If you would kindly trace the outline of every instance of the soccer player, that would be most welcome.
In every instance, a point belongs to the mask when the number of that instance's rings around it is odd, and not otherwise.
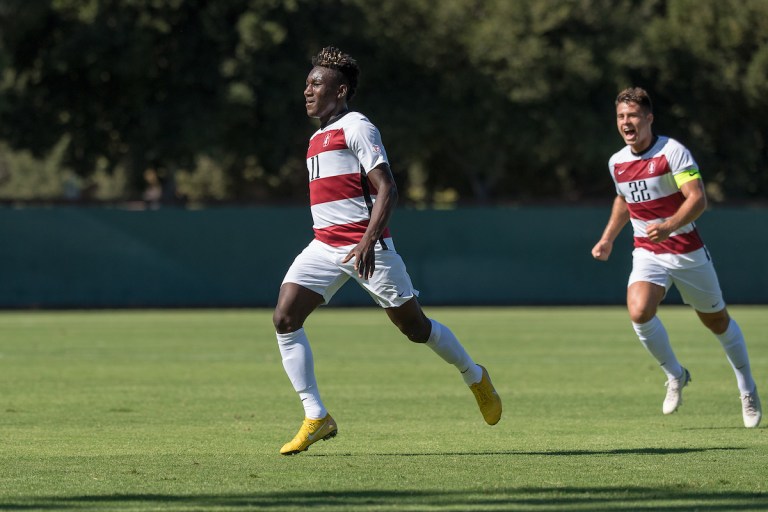
[[[622,90],[616,98],[617,128],[626,145],[609,159],[609,169],[617,191],[610,216],[601,238],[591,251],[596,260],[607,261],[612,251],[614,241],[627,222],[631,222],[634,233],[633,267],[629,279],[627,293],[627,306],[634,329],[641,342],[660,365],[667,378],[667,390],[662,409],[663,414],[674,413],[682,403],[682,389],[692,381],[689,371],[681,365],[672,349],[667,333],[656,312],[669,287],[674,284],[685,302],[694,308],[701,321],[719,340],[735,373],[741,400],[744,426],[748,428],[756,428],[761,420],[761,405],[752,375],[744,338],[738,324],[729,316],[710,255],[693,223],[706,209],[706,195],[699,169],[690,152],[676,140],[654,134],[651,127],[654,119],[651,99],[645,90],[636,87]]]
[[[349,278],[356,280],[385,311],[390,319],[410,341],[427,345],[444,360],[457,368],[474,395],[485,421],[493,426],[500,420],[502,410],[501,401],[485,368],[475,363],[449,328],[425,316],[401,257],[396,251],[387,225],[398,198],[398,194],[379,131],[365,116],[348,108],[358,83],[359,69],[355,59],[333,47],[325,47],[313,58],[304,93],[307,116],[320,119],[320,127],[311,137],[307,154],[310,200],[315,237],[290,266],[281,286],[273,319],[284,368],[303,405],[305,418],[296,436],[282,447],[280,454],[288,455],[301,452],[320,439],[329,439],[337,434],[337,425],[322,402],[316,381],[312,352],[303,325],[310,313],[327,302]]]

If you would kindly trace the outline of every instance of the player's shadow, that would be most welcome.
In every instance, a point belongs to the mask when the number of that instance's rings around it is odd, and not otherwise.
[[[279,492],[220,495],[127,494],[98,496],[52,497],[30,497],[13,504],[0,504],[1,511],[88,509],[92,510],[146,509],[243,510],[277,511],[286,510],[424,510],[444,507],[463,511],[498,510],[544,510],[548,511],[595,510],[613,512],[632,510],[656,511],[683,510],[714,511],[768,510],[768,497],[762,492],[725,492],[688,489],[614,486],[610,487],[531,487],[487,489],[421,490],[414,489],[394,490],[348,490],[303,492],[290,490]]]
[[[516,452],[517,454],[532,455],[541,455],[545,456],[549,455],[560,456],[599,455],[667,455],[693,453],[715,451],[727,451],[744,450],[744,447],[710,447],[706,448],[641,448],[619,449],[595,450],[568,450],[528,452]]]
[[[201,494],[197,495],[149,494],[88,495],[68,497],[18,497],[14,503],[0,502],[0,511],[100,509],[193,509],[282,511],[287,510],[368,510],[418,510],[444,507],[465,511],[520,509],[549,511],[594,510],[613,512],[641,509],[647,511],[696,510],[704,512],[754,510],[768,510],[768,495],[761,492],[741,492],[713,491],[674,487],[633,487],[617,486],[595,487],[532,487],[481,489],[424,490],[420,489],[386,490],[338,490],[303,492],[298,490],[245,494]],[[746,450],[742,447],[711,447],[707,448],[628,448],[592,450],[519,451],[407,453],[382,453],[376,455],[387,457],[405,457],[460,456],[478,457],[499,455],[557,457],[616,455],[661,456],[713,451]],[[307,454],[301,457],[369,457],[370,454]]]
[[[551,456],[578,456],[583,455],[587,456],[602,455],[668,455],[692,453],[715,451],[731,451],[747,449],[742,447],[709,447],[707,448],[638,448],[591,450],[563,450],[541,451],[528,451],[514,450],[475,452],[470,451],[456,452],[447,452],[443,451],[435,452],[387,453],[377,453],[376,456],[407,457],[452,456],[496,456],[500,455]],[[306,457],[353,457],[358,455],[350,453],[308,453],[301,456]]]

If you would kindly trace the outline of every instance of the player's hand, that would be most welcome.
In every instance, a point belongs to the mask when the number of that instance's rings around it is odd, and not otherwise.
[[[647,236],[653,243],[659,243],[664,241],[668,239],[672,231],[672,230],[667,227],[665,223],[661,222],[657,222],[646,225],[646,232]]]
[[[374,252],[375,244],[368,244],[362,241],[359,244],[352,248],[342,261],[342,263],[346,263],[355,258],[354,267],[358,274],[358,276],[364,279],[369,279],[373,274],[375,270],[375,254]]]
[[[596,259],[600,261],[607,261],[612,251],[613,245],[612,241],[605,240],[601,240],[592,248],[592,256]]]

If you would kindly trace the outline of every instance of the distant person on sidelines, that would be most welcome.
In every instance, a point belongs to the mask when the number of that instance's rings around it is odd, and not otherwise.
[[[303,405],[305,418],[296,436],[282,447],[280,454],[288,455],[302,452],[319,439],[329,439],[337,434],[337,425],[322,402],[316,380],[312,352],[303,326],[306,319],[317,307],[327,302],[350,277],[359,283],[386,312],[389,318],[410,341],[424,344],[457,369],[474,394],[485,421],[492,426],[500,420],[502,410],[501,401],[485,369],[475,363],[449,328],[425,316],[401,257],[396,251],[387,225],[398,198],[396,187],[378,129],[363,115],[348,108],[358,82],[359,69],[355,60],[335,47],[325,47],[313,58],[304,93],[307,116],[320,119],[320,127],[311,137],[307,154],[309,193],[315,238],[296,258],[288,270],[281,287],[273,319],[284,368]]]
[[[591,251],[596,260],[607,261],[612,251],[614,241],[627,222],[631,222],[634,233],[633,267],[628,281],[627,306],[633,327],[643,345],[659,363],[667,378],[667,390],[662,409],[663,414],[674,413],[682,403],[682,392],[692,379],[689,371],[680,364],[671,347],[667,332],[655,313],[670,286],[675,284],[685,302],[694,308],[701,321],[719,340],[735,373],[741,401],[744,425],[748,428],[756,428],[761,420],[761,405],[752,375],[744,337],[737,323],[729,316],[710,255],[693,222],[704,212],[707,203],[705,191],[698,166],[690,153],[682,144],[668,137],[655,135],[652,130],[653,114],[651,99],[646,91],[638,87],[622,90],[616,98],[617,128],[626,145],[609,159],[609,169],[617,190],[610,217],[601,238]]]

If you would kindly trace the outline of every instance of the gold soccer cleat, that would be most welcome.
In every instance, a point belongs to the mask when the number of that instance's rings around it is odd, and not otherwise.
[[[470,385],[470,389],[474,394],[481,412],[486,422],[490,425],[494,425],[499,422],[502,412],[502,407],[501,400],[493,385],[486,369],[483,366],[479,365],[482,370],[482,379],[477,383]]]
[[[290,455],[306,451],[310,445],[320,440],[327,440],[337,435],[338,429],[335,421],[328,413],[323,419],[313,419],[305,418],[301,427],[295,437],[281,448],[280,453],[283,455]]]

